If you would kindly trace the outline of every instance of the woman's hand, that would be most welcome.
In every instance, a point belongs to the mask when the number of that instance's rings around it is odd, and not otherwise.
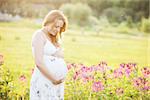
[[[55,85],[57,85],[63,82],[64,82],[64,78],[59,80],[54,80],[51,82]]]
[[[60,48],[51,56],[62,58],[64,58],[64,53],[62,48]]]

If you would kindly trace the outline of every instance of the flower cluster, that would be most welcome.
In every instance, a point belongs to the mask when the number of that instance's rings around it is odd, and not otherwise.
[[[139,90],[144,91],[149,91],[150,89],[150,83],[146,78],[142,77],[138,77],[138,78],[133,79],[133,83],[135,87]]]
[[[150,68],[146,67],[145,66],[142,70],[141,69],[142,73],[145,78],[149,78],[150,76]]]
[[[131,73],[137,70],[136,64],[134,63],[129,63],[127,64],[123,63],[119,65],[121,66],[120,67],[114,70],[114,77],[116,78],[120,78],[124,75],[127,75],[125,76],[129,77]]]
[[[141,69],[142,76],[139,77],[138,71],[139,71],[136,63],[124,63],[120,64],[119,68],[111,69],[113,68],[109,67],[107,63],[103,61],[96,65],[88,66],[86,66],[82,64],[78,64],[72,63],[74,64],[68,64],[68,69],[70,73],[71,71],[72,78],[74,82],[75,83],[79,81],[85,84],[85,85],[88,84],[87,86],[90,86],[92,90],[92,92],[100,92],[100,94],[103,90],[107,90],[109,88],[113,88],[111,89],[115,92],[111,92],[111,94],[116,93],[114,94],[121,95],[125,94],[126,88],[122,86],[128,85],[126,84],[127,82],[130,87],[136,87],[134,88],[141,91],[149,91],[150,89],[150,83],[148,79],[150,75],[150,69],[147,67],[145,67]],[[108,82],[115,82],[115,81],[119,81],[126,82],[125,84],[120,87],[117,86],[117,84],[114,84],[114,86]],[[113,80],[114,78],[118,80]],[[118,82],[117,83],[121,84],[122,83]],[[138,74],[135,74],[136,73]],[[113,89],[114,88],[116,89]]]

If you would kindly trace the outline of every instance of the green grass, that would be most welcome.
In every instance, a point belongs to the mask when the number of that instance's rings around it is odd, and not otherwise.
[[[82,35],[80,30],[69,29],[64,35],[63,39],[64,41],[65,56],[65,60],[68,62],[77,63],[82,63],[89,66],[91,65],[95,65],[99,63],[99,61],[106,61],[109,65],[110,66],[114,67],[118,67],[119,64],[123,62],[127,63],[130,62],[136,62],[138,65],[142,67],[146,66],[150,66],[150,60],[148,60],[150,57],[148,53],[149,50],[150,52],[150,48],[148,48],[148,43],[150,43],[150,38],[146,36],[134,36],[123,34],[108,33],[104,33],[102,32],[98,35],[93,31],[84,31],[85,35]],[[34,66],[34,61],[32,57],[31,46],[31,39],[33,32],[40,28],[40,25],[35,24],[33,20],[25,19],[18,22],[13,22],[7,23],[1,22],[0,25],[0,53],[4,54],[5,63],[4,64],[10,69],[19,75],[23,73],[29,76],[28,78],[30,79],[31,75],[30,76],[31,70]]]
[[[74,62],[78,62],[87,64],[88,65],[96,64],[100,61],[104,61],[108,62],[109,65],[112,66],[116,67],[119,64],[123,62],[135,62],[141,66],[149,66],[150,64],[150,62],[148,62],[148,38],[146,37],[139,37],[121,34],[118,34],[102,33],[98,36],[94,35],[95,34],[93,31],[93,35],[84,35],[82,36],[79,31],[74,32],[72,31],[67,33],[66,33],[64,37],[64,45],[65,49],[66,59],[67,60]],[[72,35],[68,35],[71,34],[72,32]],[[75,34],[76,32],[76,36]]]

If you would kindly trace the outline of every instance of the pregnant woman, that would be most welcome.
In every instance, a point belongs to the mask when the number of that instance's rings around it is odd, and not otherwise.
[[[33,56],[35,61],[35,65],[36,65],[33,73],[32,76],[30,84],[30,100],[64,100],[64,81],[68,71],[67,68],[66,64],[63,58],[63,50],[60,44],[59,40],[61,40],[61,35],[66,29],[67,24],[67,20],[63,13],[61,11],[57,10],[52,10],[45,16],[42,29],[36,31],[33,36],[32,39],[32,48]]]

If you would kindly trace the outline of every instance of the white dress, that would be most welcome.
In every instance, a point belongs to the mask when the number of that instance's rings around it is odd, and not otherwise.
[[[52,82],[45,77],[39,70],[36,66],[34,69],[34,71],[31,78],[30,87],[30,100],[64,100],[64,84],[65,84],[64,82],[60,84],[56,85],[52,84]],[[49,72],[57,79],[61,79],[65,77],[66,77],[66,75],[68,71],[66,64],[64,60],[65,59],[59,58],[52,56],[51,55],[56,52],[57,48],[47,39],[45,44],[44,47],[44,54],[43,61],[46,66],[47,67]],[[33,57],[34,55],[34,48],[32,48],[33,52]]]

